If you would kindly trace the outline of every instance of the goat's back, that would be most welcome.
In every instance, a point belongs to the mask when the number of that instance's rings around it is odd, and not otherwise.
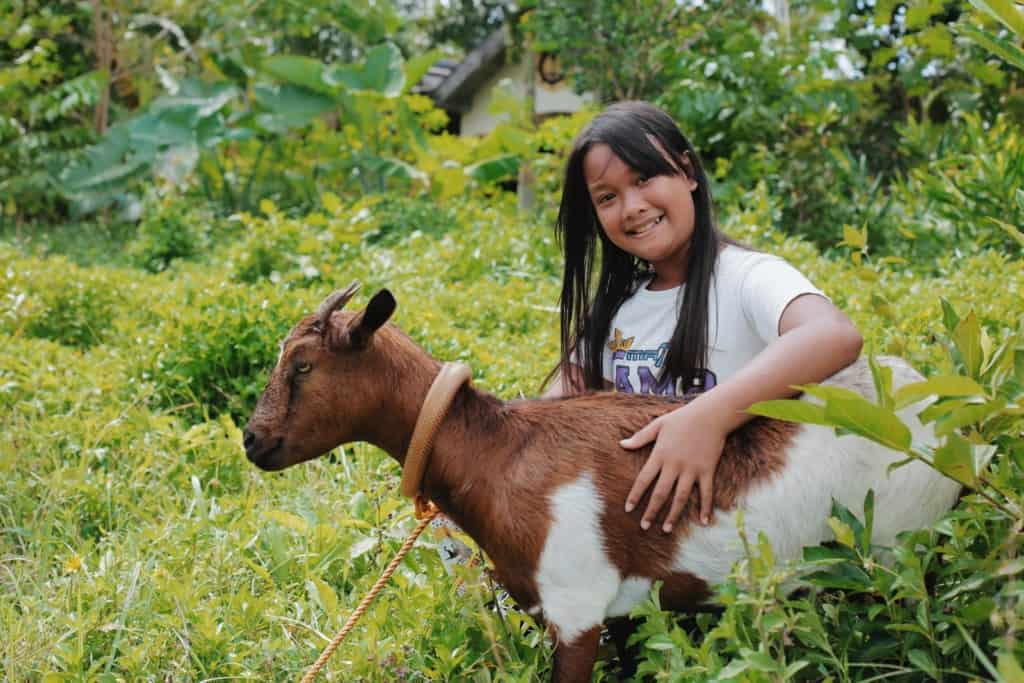
[[[523,422],[525,439],[510,466],[508,481],[526,481],[557,496],[558,491],[578,484],[584,475],[600,502],[595,510],[605,552],[622,576],[665,578],[680,574],[696,576],[709,583],[720,582],[743,552],[736,529],[736,512],[743,509],[749,538],[763,532],[771,541],[777,560],[797,559],[803,547],[832,539],[827,520],[833,499],[859,514],[868,489],[875,490],[875,541],[890,545],[898,531],[930,524],[953,505],[960,487],[922,463],[912,463],[888,474],[887,467],[901,456],[855,436],[837,437],[831,428],[755,418],[729,436],[715,475],[713,523],[705,527],[696,522],[699,508],[697,489],[693,491],[680,522],[669,535],[659,529],[669,507],[667,503],[649,532],[638,526],[650,492],[631,514],[623,510],[631,485],[651,452],[651,446],[629,452],[617,444],[656,418],[681,406],[680,400],[615,393],[596,393],[576,397],[510,404],[509,418]],[[824,383],[846,387],[873,401],[874,386],[867,363],[859,360]],[[901,411],[917,443],[935,443],[932,431],[917,420],[920,404]],[[894,387],[922,379],[920,375],[899,359],[882,357],[878,362],[892,368]]]

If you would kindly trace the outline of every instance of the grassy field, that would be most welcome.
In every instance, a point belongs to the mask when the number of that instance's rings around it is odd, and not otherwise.
[[[239,435],[288,328],[333,289],[360,279],[359,306],[379,287],[390,287],[400,304],[394,321],[440,359],[469,362],[477,385],[505,398],[535,394],[557,355],[557,297],[560,262],[546,215],[524,219],[501,195],[445,209],[397,196],[301,217],[287,217],[267,203],[260,214],[218,220],[187,214],[188,240],[183,248],[155,227],[93,236],[93,227],[34,233],[28,241],[9,234],[0,245],[0,337],[0,670],[7,681],[296,679],[376,578],[413,523],[411,506],[397,496],[398,466],[375,449],[359,444],[276,475],[259,472],[245,461]],[[726,616],[678,626],[648,604],[645,639],[651,667],[697,679],[730,678],[729,662],[754,662],[759,641],[773,664],[804,662],[791,675],[809,680],[895,677],[915,681],[942,673],[992,679],[998,652],[1013,651],[1021,616],[1020,531],[970,496],[951,517],[910,545],[922,549],[918,571],[938,571],[939,584],[788,600],[776,591],[777,570],[756,564],[767,588],[760,593],[740,580],[722,593]],[[953,370],[943,337],[941,296],[962,315],[973,308],[991,348],[1019,330],[1024,314],[1024,267],[993,250],[921,264],[823,257],[813,246],[768,230],[772,202],[757,191],[725,221],[729,234],[784,256],[808,274],[863,329],[870,352],[901,354],[930,375]],[[493,587],[471,570],[467,592],[457,596],[429,540],[418,544],[383,595],[327,667],[326,680],[533,680],[548,670],[549,654],[532,622],[515,612],[502,617],[486,607]],[[1006,481],[1019,481],[1024,449],[1006,434],[994,466]],[[749,666],[733,672],[737,680],[782,680],[781,675]],[[950,582],[966,580],[988,566],[967,592],[949,597]],[[767,625],[763,615],[779,613],[782,621]],[[940,598],[953,615],[943,622]]]

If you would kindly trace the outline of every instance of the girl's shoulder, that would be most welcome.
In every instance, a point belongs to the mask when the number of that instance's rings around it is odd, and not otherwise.
[[[784,268],[790,267],[786,261],[780,257],[766,252],[759,251],[735,244],[727,244],[719,253],[716,264],[715,275],[720,280],[735,280],[742,281],[750,271],[759,266],[776,266]]]

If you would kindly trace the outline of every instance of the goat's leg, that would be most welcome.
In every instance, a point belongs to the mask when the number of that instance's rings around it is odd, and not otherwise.
[[[639,647],[635,645],[630,647],[627,642],[639,626],[639,621],[625,616],[608,620],[606,624],[611,640],[615,647],[619,662],[619,675],[622,680],[629,680],[635,675],[638,665]]]
[[[591,680],[600,638],[601,626],[597,625],[580,634],[572,642],[564,642],[557,640],[554,651],[554,661],[552,679],[553,683],[589,683]]]

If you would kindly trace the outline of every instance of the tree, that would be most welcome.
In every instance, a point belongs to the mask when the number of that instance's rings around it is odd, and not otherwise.
[[[682,10],[680,4],[674,0],[572,0],[566,1],[540,0],[529,15],[528,29],[532,35],[532,50],[557,53],[577,92],[591,92],[602,102],[629,99],[654,99],[665,85],[665,77],[659,66],[663,52],[681,49],[676,40],[676,24]]]

